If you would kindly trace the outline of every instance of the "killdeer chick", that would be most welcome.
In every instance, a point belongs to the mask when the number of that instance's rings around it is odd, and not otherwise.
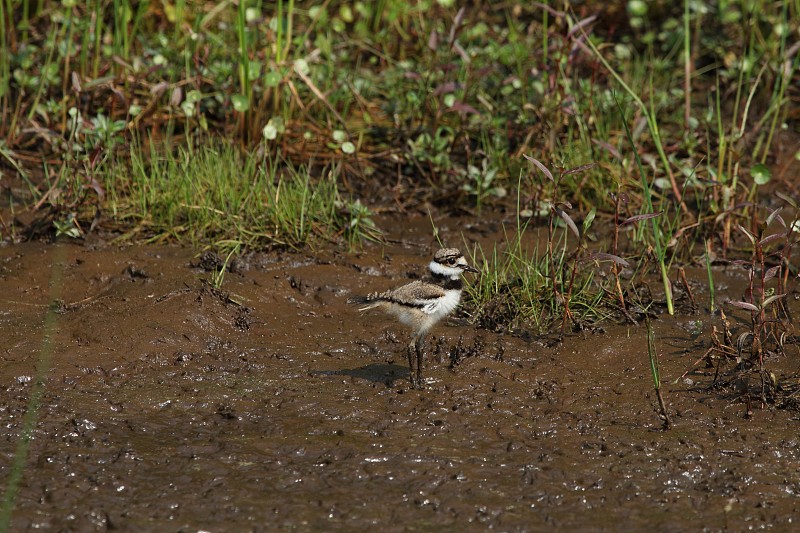
[[[460,251],[454,248],[445,248],[437,251],[429,265],[431,278],[427,280],[418,280],[388,291],[349,298],[348,303],[360,305],[359,311],[379,309],[394,315],[403,323],[411,327],[412,337],[407,349],[412,387],[422,388],[424,384],[422,376],[423,358],[423,347],[425,336],[434,325],[453,311],[459,303],[463,287],[462,272],[480,272],[468,264]]]

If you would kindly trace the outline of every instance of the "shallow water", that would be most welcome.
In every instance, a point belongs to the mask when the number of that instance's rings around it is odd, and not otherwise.
[[[385,317],[361,316],[344,303],[349,295],[394,286],[421,272],[433,245],[423,219],[390,246],[350,256],[323,249],[315,257],[293,254],[252,255],[224,279],[229,299],[204,287],[194,252],[176,247],[112,247],[102,244],[26,244],[0,248],[0,330],[2,334],[0,415],[5,431],[0,446],[0,480],[9,480],[40,361],[46,366],[46,380],[12,515],[12,530],[137,531],[397,530],[602,531],[695,531],[790,530],[800,517],[800,446],[796,411],[756,408],[750,418],[738,397],[704,391],[713,374],[698,371],[673,384],[709,346],[709,330],[719,319],[703,313],[655,320],[666,400],[676,427],[663,432],[650,375],[644,327],[623,326],[571,336],[559,345],[493,334],[456,321],[437,327],[428,342],[425,391],[410,389],[404,349],[408,334]],[[798,373],[795,347],[790,356],[769,363],[781,374]],[[742,277],[718,271],[720,285],[740,286]],[[490,238],[483,232],[467,229],[467,239]],[[456,240],[460,227],[439,229]],[[53,297],[62,302],[48,314]]]

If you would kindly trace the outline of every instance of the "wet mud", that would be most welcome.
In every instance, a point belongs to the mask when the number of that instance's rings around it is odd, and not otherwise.
[[[675,382],[709,347],[709,332],[719,318],[703,312],[654,320],[665,397],[675,428],[663,431],[650,373],[644,328],[624,325],[569,336],[560,344],[479,330],[459,316],[435,328],[427,343],[425,391],[410,389],[405,354],[407,331],[385,316],[361,316],[345,302],[350,295],[396,286],[421,273],[435,247],[424,221],[387,247],[370,247],[356,255],[328,249],[311,254],[277,253],[247,255],[225,278],[222,293],[202,282],[210,277],[198,252],[180,247],[111,247],[101,242],[17,245],[0,248],[0,416],[4,428],[0,444],[0,475],[5,483],[16,469],[20,476],[11,523],[13,531],[271,531],[276,530],[497,531],[697,531],[792,530],[800,517],[800,440],[796,410],[748,407],[734,394],[706,390],[714,372],[701,367]],[[21,435],[32,400],[38,399],[35,424],[23,464],[19,464]],[[769,362],[778,374],[799,373],[796,347],[788,346],[790,355]],[[720,285],[743,283],[735,273],[717,272]],[[486,234],[467,229],[466,239],[488,238]],[[460,228],[443,235],[461,243]]]

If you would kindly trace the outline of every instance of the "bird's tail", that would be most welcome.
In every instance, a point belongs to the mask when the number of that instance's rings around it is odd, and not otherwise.
[[[370,295],[366,296],[356,296],[350,297],[346,303],[360,306],[358,311],[364,311],[375,307],[381,304],[381,300],[374,297],[374,295]]]

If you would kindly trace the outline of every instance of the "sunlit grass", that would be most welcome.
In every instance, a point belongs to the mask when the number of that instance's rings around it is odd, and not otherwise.
[[[279,247],[298,248],[318,241],[335,240],[347,235],[354,241],[362,238],[379,238],[379,232],[368,224],[370,214],[363,206],[351,207],[354,203],[340,197],[337,186],[338,169],[334,167],[325,169],[321,178],[312,178],[306,166],[296,167],[278,158],[260,158],[253,154],[244,153],[227,143],[220,142],[202,149],[181,148],[175,153],[153,149],[146,159],[138,146],[132,146],[130,153],[131,167],[120,163],[112,164],[106,182],[110,211],[118,221],[124,221],[151,241],[170,240],[188,240],[196,244],[237,241],[250,248]]]
[[[544,334],[557,329],[556,325],[560,325],[561,336],[572,331],[591,327],[615,314],[609,309],[603,284],[610,286],[612,280],[599,280],[595,278],[596,263],[590,258],[577,257],[568,250],[562,237],[557,245],[558,252],[552,265],[545,250],[539,246],[535,235],[525,235],[529,230],[522,226],[522,233],[507,234],[504,240],[487,249],[477,244],[468,250],[469,259],[482,273],[467,286],[466,308],[477,325],[498,332]]]

